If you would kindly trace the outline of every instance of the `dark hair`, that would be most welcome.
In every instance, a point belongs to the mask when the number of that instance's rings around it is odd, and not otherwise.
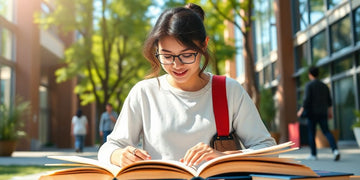
[[[199,15],[199,16],[202,20],[203,22],[205,18],[205,13],[201,7],[193,3],[187,3],[189,4],[185,5],[185,8],[191,9],[192,10]]]
[[[316,78],[318,77],[319,73],[319,69],[316,67],[313,66],[309,68],[309,73]]]
[[[82,115],[82,110],[81,109],[77,110],[76,115],[76,116],[80,118]]]
[[[210,56],[208,50],[204,48],[206,45],[205,43],[207,35],[203,22],[204,16],[204,12],[201,7],[195,4],[189,4],[184,7],[179,7],[165,10],[160,16],[152,30],[148,36],[144,44],[144,48],[143,53],[146,59],[151,63],[152,71],[147,77],[157,77],[161,69],[161,65],[155,56],[158,46],[158,41],[162,38],[167,36],[171,36],[178,40],[181,44],[198,52],[204,55],[205,59],[199,75],[204,71],[210,60]],[[201,46],[199,46],[194,42],[199,42]]]

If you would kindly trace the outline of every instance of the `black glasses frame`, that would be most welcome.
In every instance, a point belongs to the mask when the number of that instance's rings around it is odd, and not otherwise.
[[[193,64],[196,60],[196,58],[198,54],[198,52],[195,53],[183,53],[178,55],[164,54],[157,54],[155,55],[157,59],[158,59],[161,64],[165,65],[169,65],[174,63],[175,61],[176,56],[182,64]],[[183,61],[180,57],[181,55],[185,55],[183,54],[192,54],[194,56],[194,60],[191,62],[183,62]],[[161,60],[159,58],[160,55],[163,55],[172,56],[173,59],[171,63],[165,63],[161,62]]]

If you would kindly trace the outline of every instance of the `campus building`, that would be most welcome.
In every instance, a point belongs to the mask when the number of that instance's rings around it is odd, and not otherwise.
[[[25,125],[26,137],[21,139],[17,146],[18,149],[29,150],[36,150],[46,145],[50,145],[58,147],[72,147],[73,145],[70,133],[72,116],[76,113],[77,108],[80,107],[78,98],[73,91],[76,84],[76,79],[61,83],[56,83],[55,71],[63,65],[61,61],[64,55],[64,50],[74,41],[75,37],[73,32],[65,35],[59,34],[56,27],[51,27],[47,30],[40,28],[38,24],[34,23],[34,13],[48,13],[52,10],[51,4],[47,4],[40,0],[0,0],[0,103],[4,103],[8,106],[14,106],[16,96],[22,97],[25,100],[30,102],[31,108],[29,116],[24,117]],[[94,124],[95,122],[95,106],[91,105],[86,107],[81,107],[84,113],[88,118],[90,125],[90,132],[86,144],[94,144],[95,136]]]
[[[281,133],[281,140],[285,141],[288,137],[288,124],[297,121],[296,113],[302,103],[302,98],[305,84],[308,80],[306,68],[313,64],[321,69],[320,79],[328,85],[332,94],[334,118],[329,121],[329,125],[332,130],[337,130],[339,140],[354,140],[351,124],[356,120],[353,110],[359,108],[360,50],[360,1],[356,0],[263,0],[254,0],[254,12],[255,19],[252,30],[253,38],[253,53],[255,57],[256,71],[256,76],[259,86],[272,89],[278,108],[277,124]],[[238,80],[243,82],[244,62],[242,55],[238,55],[233,62],[228,62],[227,73]],[[306,141],[307,132],[301,124],[300,129],[301,141]],[[239,40],[235,41],[241,45],[241,38],[235,28],[233,36]]]

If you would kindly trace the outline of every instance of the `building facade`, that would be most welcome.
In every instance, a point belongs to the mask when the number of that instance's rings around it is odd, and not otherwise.
[[[329,122],[330,128],[339,130],[339,140],[354,140],[351,124],[356,120],[353,110],[359,108],[359,102],[360,50],[360,1],[356,0],[293,0],[289,1],[275,0],[254,0],[254,12],[255,20],[253,24],[253,44],[258,84],[263,87],[272,89],[278,105],[278,115],[276,121],[283,141],[288,140],[288,124],[299,120],[295,115],[301,105],[305,82],[309,81],[307,77],[307,68],[312,65],[319,67],[321,72],[320,79],[328,85],[331,91],[333,102],[333,109],[334,117]],[[236,66],[228,67],[239,80],[243,79],[243,65],[242,58],[236,58]],[[306,132],[300,130],[301,136],[306,136]],[[238,37],[236,31],[234,37]]]
[[[70,133],[72,117],[80,106],[78,98],[73,92],[76,83],[76,79],[61,83],[56,83],[55,71],[63,65],[61,61],[64,55],[64,51],[74,40],[74,34],[60,35],[55,26],[45,30],[35,23],[34,13],[49,13],[52,9],[50,1],[34,0],[0,0],[0,102],[10,106],[15,106],[15,98],[19,96],[25,100],[30,102],[31,106],[30,115],[24,117],[26,137],[22,138],[18,144],[16,149],[29,150],[37,150],[44,146],[49,145],[60,147],[73,147],[72,138]],[[90,132],[88,135],[86,144],[93,145],[95,140],[95,109],[93,104],[85,107],[81,107],[85,115],[87,115],[90,125]]]

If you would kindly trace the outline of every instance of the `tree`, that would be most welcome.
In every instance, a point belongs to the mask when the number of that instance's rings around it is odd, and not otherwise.
[[[219,16],[225,20],[230,22],[238,29],[239,29],[244,39],[243,44],[246,54],[244,55],[245,63],[245,85],[244,87],[250,96],[257,107],[259,107],[260,97],[259,93],[259,89],[255,79],[255,68],[254,57],[252,52],[251,43],[251,36],[252,18],[253,0],[212,0],[208,1],[213,5],[213,9],[217,11]],[[235,20],[235,17],[239,17],[241,20],[241,24]]]
[[[137,81],[143,77],[146,72],[146,62],[142,56],[142,44],[145,38],[147,32],[150,28],[150,21],[146,14],[148,8],[151,4],[150,0],[135,0],[131,1],[121,0],[54,0],[55,8],[52,13],[45,15],[37,15],[37,22],[43,25],[45,28],[51,25],[55,25],[59,27],[63,33],[76,32],[78,39],[66,51],[64,61],[66,65],[56,71],[57,81],[60,82],[77,77],[79,81],[75,91],[79,96],[83,105],[95,101],[98,114],[104,110],[106,103],[111,102],[117,111],[119,111],[126,96],[131,88]]]

